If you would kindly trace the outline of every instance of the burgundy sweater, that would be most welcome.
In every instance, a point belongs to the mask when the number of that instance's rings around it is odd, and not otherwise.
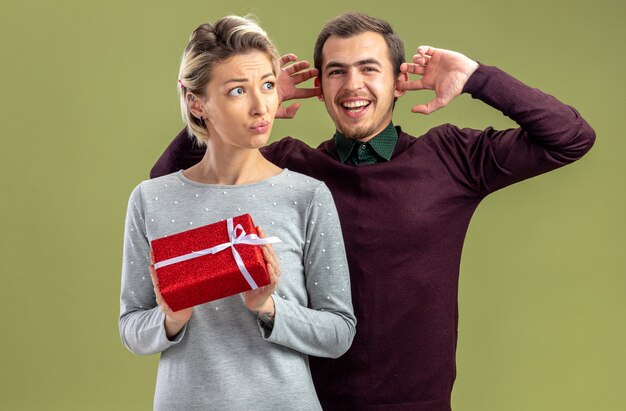
[[[491,192],[575,161],[591,149],[596,134],[574,109],[539,91],[523,84],[495,67],[481,65],[466,83],[464,91],[490,105],[515,121],[521,127],[502,131],[463,129],[448,124],[433,128],[419,138],[408,135],[398,127],[399,139],[391,161],[365,166],[348,165],[340,163],[333,139],[325,141],[316,150],[293,138],[285,138],[264,148],[263,154],[278,166],[309,175],[325,182],[333,194],[342,224],[351,277],[353,303],[358,323],[356,337],[349,351],[337,360],[311,358],[311,367],[318,394],[325,409],[450,410],[450,399],[456,373],[455,358],[457,339],[457,290],[462,246],[471,217],[481,200]],[[183,129],[150,172],[154,177],[189,167],[201,159],[204,150],[193,146]]]

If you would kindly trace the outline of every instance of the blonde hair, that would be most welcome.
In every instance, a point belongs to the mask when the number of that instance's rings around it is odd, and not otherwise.
[[[272,63],[274,74],[277,75],[279,68],[279,61],[278,52],[265,31],[251,17],[227,16],[220,19],[213,24],[205,23],[196,28],[191,35],[189,42],[183,54],[179,72],[179,93],[182,117],[190,134],[194,136],[200,145],[205,145],[209,137],[207,129],[203,121],[195,117],[189,109],[186,97],[188,91],[199,97],[204,97],[207,84],[211,81],[213,71],[216,65],[236,55],[243,54],[253,51],[259,51],[265,53]]]

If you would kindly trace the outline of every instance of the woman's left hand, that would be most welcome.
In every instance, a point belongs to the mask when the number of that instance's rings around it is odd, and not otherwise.
[[[273,248],[272,244],[266,244],[261,246],[263,254],[270,280],[270,284],[253,290],[247,291],[242,293],[247,308],[258,315],[263,314],[269,314],[270,318],[274,316],[274,303],[271,295],[276,289],[279,283],[281,272],[277,257]],[[260,238],[267,237],[260,227],[256,227]]]

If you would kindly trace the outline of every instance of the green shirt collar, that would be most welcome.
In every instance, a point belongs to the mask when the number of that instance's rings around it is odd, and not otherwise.
[[[391,121],[388,126],[380,133],[366,143],[373,149],[378,156],[380,156],[379,160],[389,161],[393,153],[398,140],[398,132]],[[362,144],[356,140],[347,138],[341,133],[337,131],[334,136],[338,154],[342,163],[346,163],[355,154],[355,146],[359,146]]]

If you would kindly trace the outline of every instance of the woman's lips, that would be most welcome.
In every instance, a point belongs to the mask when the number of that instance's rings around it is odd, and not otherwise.
[[[262,121],[250,127],[251,130],[255,133],[259,134],[264,133],[269,129],[270,123],[271,122],[266,121]]]

